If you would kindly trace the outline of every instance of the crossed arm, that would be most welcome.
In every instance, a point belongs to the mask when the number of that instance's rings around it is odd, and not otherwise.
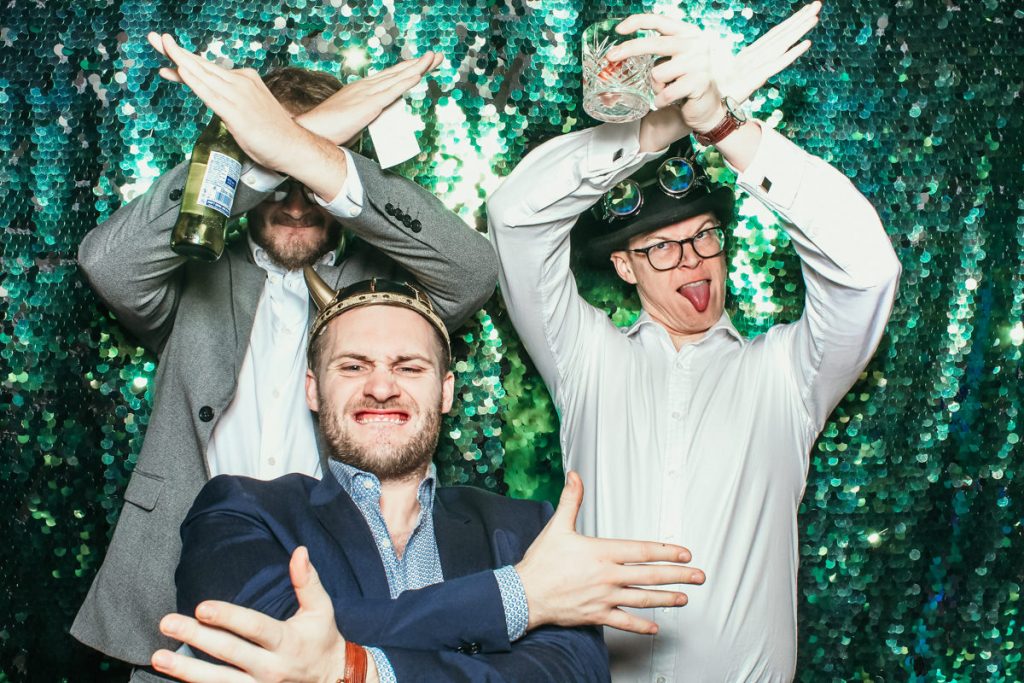
[[[191,517],[184,534],[183,555],[177,578],[180,610],[197,616],[170,615],[160,624],[164,633],[250,673],[255,680],[267,680],[266,673],[307,660],[300,676],[288,680],[320,680],[305,677],[324,662],[336,661],[344,633],[362,645],[381,647],[400,680],[436,680],[439,673],[447,680],[604,680],[607,676],[606,654],[597,625],[608,624],[644,633],[656,632],[654,624],[624,612],[618,607],[682,606],[686,595],[675,591],[643,590],[636,586],[703,582],[702,571],[678,564],[690,558],[686,549],[668,544],[594,539],[576,534],[574,527],[583,487],[574,472],[569,479],[558,508],[516,567],[522,579],[530,610],[529,634],[510,645],[498,635],[483,641],[483,654],[471,655],[455,650],[462,643],[481,640],[481,632],[505,633],[505,624],[496,583],[490,570],[404,593],[394,600],[377,600],[342,594],[332,573],[333,600],[308,568],[308,553],[300,547],[290,556],[280,530],[274,531],[243,503],[202,505],[209,513]],[[235,680],[217,677],[224,672],[213,664],[162,650],[154,655],[154,667],[189,681]],[[320,643],[324,649],[310,652],[307,643]],[[305,635],[307,629],[316,630],[316,637]],[[666,565],[652,565],[647,562],[672,562]]]

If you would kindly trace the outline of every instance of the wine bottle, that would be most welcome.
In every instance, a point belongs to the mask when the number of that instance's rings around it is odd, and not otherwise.
[[[235,192],[240,179],[244,154],[220,119],[214,116],[198,138],[193,148],[180,211],[171,236],[171,247],[174,252],[195,259],[212,262],[217,260],[223,252],[227,221],[230,217]]]

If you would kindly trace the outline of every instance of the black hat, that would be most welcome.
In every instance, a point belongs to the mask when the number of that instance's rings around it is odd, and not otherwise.
[[[711,183],[703,168],[696,160],[690,137],[686,136],[669,147],[667,156],[647,163],[604,195],[595,206],[581,216],[577,225],[576,241],[582,244],[587,257],[595,262],[604,262],[611,252],[625,248],[630,238],[708,212],[714,214],[724,227],[733,219],[735,196],[732,188]]]

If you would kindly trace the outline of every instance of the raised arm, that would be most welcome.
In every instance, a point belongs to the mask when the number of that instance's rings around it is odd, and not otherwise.
[[[843,174],[819,158],[810,155],[762,123],[759,143],[749,165],[739,174],[738,185],[780,215],[799,255],[806,289],[804,310],[798,322],[775,328],[769,333],[792,370],[792,378],[815,430],[820,430],[831,412],[870,360],[879,342],[892,309],[901,269],[890,241],[873,207]]]
[[[551,139],[527,155],[487,202],[491,238],[498,254],[500,287],[514,326],[555,400],[560,401],[559,390],[566,378],[582,370],[590,349],[604,337],[619,334],[605,314],[587,304],[579,295],[570,267],[570,232],[579,215],[590,208],[608,190],[653,156],[640,151],[640,123],[608,124]]]
[[[351,140],[439,63],[439,56],[429,52],[419,59],[407,61],[343,88],[310,111],[294,118],[280,105],[253,70],[226,70],[181,48],[170,35],[151,35],[150,41],[175,63],[175,69],[161,69],[163,77],[185,83],[221,118],[247,156],[262,166],[300,181],[323,200],[337,220],[402,266],[428,291],[448,326],[455,327],[469,317],[492,294],[497,277],[497,262],[486,238],[465,224],[430,193],[402,176],[382,171],[375,162],[339,149],[338,144]],[[333,209],[337,198],[346,192],[346,180],[355,175],[360,189],[345,213]],[[357,168],[349,168],[349,159]]]
[[[188,164],[182,163],[159,177],[147,192],[122,207],[86,235],[79,247],[78,258],[81,271],[91,286],[123,324],[149,348],[159,353],[170,332],[181,291],[183,270],[188,260],[170,249],[170,236],[179,211]],[[265,193],[252,188],[246,183],[248,175],[244,174],[233,204],[233,212],[237,215],[251,209],[265,197]]]

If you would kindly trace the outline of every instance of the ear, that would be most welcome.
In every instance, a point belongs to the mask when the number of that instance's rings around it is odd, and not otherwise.
[[[319,412],[318,392],[317,390],[318,386],[316,378],[311,369],[307,369],[305,380],[305,394],[307,405],[312,412]]]
[[[619,250],[611,253],[610,258],[618,276],[626,282],[633,285],[637,284],[637,279],[633,271],[631,262],[626,252]]]
[[[450,371],[448,371],[442,381],[442,393],[441,412],[446,415],[450,410],[453,404],[454,386],[454,374]]]

